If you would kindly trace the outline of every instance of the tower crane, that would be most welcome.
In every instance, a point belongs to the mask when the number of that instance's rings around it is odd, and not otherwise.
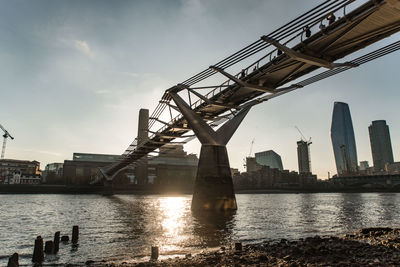
[[[247,158],[251,157],[251,155],[253,147],[255,140],[255,138],[253,138],[252,142],[251,140],[250,151],[248,157],[247,156],[244,160],[243,158],[243,167],[246,167],[247,165],[246,161],[247,159]]]
[[[255,140],[255,139],[254,137],[251,143],[249,155],[250,158],[251,156],[251,155],[253,147]]]
[[[3,143],[1,155],[1,159],[4,159],[5,151],[6,147],[7,139],[9,136],[13,141],[14,137],[0,124],[0,127],[3,131],[4,132],[3,137]]]
[[[306,138],[301,131],[296,125],[295,127],[300,134],[302,138],[300,139],[303,141],[308,143],[306,144],[308,145],[312,144],[311,140],[311,136],[308,141],[307,140]]]

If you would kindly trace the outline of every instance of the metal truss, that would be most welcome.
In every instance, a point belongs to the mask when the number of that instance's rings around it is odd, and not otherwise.
[[[369,45],[400,31],[400,9],[392,6],[393,0],[329,0],[324,2],[269,34],[262,37],[249,45],[190,78],[166,90],[149,119],[149,139],[140,145],[135,139],[124,153],[121,160],[103,170],[104,176],[109,180],[122,169],[128,166],[140,164],[140,159],[155,151],[156,153],[161,146],[173,143],[182,144],[194,139],[194,134],[187,134],[192,131],[178,107],[173,104],[170,92],[182,95],[186,91],[186,101],[191,109],[213,129],[240,114],[240,110],[245,109],[339,73],[361,65],[384,55],[397,51],[400,47],[399,41],[353,60],[342,63],[334,62]],[[328,70],[287,86],[302,77],[317,70],[322,67]],[[203,84],[208,81],[215,82],[210,76],[228,78],[224,82],[212,85]],[[244,67],[237,64],[252,58],[253,63]],[[392,17],[383,19],[381,24],[375,24],[381,18],[390,13]],[[228,69],[242,69],[237,73],[232,75]],[[177,143],[172,141],[178,139]]]

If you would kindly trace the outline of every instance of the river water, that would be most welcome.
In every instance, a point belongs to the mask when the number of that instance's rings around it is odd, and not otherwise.
[[[159,246],[161,258],[187,254],[231,244],[236,241],[247,243],[256,243],[264,240],[293,239],[316,235],[341,234],[364,227],[373,226],[385,226],[396,227],[400,221],[400,194],[392,193],[321,193],[317,194],[237,194],[238,210],[232,214],[194,214],[190,211],[191,195],[171,196],[147,195],[117,195],[108,197],[97,195],[0,195],[0,266],[5,266],[10,255],[15,252],[20,253],[20,264],[31,265],[31,258],[35,237],[40,235],[46,240],[52,240],[55,231],[61,231],[61,235],[71,235],[73,225],[80,225],[79,245],[61,244],[59,253],[55,256],[46,256],[45,264],[83,263],[87,260],[125,262],[148,260],[151,246]]]

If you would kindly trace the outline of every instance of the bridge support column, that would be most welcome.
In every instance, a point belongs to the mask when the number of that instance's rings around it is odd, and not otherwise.
[[[103,182],[103,195],[106,196],[110,196],[114,194],[113,187],[113,181],[111,180],[106,180],[106,178]]]
[[[195,182],[191,208],[193,210],[237,210],[237,205],[233,185],[226,145],[252,106],[245,107],[238,112],[234,118],[227,122],[215,131],[197,114],[192,110],[189,106],[176,92],[170,91],[170,95],[188,123],[188,124],[202,144],[201,149],[197,173]]]
[[[203,144],[201,148],[200,156],[198,166],[197,174],[194,187],[194,191],[192,201],[192,210],[196,210],[200,209],[207,210],[236,210],[237,208],[229,162],[226,146],[209,145]]]

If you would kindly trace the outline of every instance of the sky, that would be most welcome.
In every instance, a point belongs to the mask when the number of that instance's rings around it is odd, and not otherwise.
[[[125,0],[105,1],[0,0],[0,122],[16,139],[7,141],[6,158],[38,160],[43,170],[46,164],[71,159],[74,152],[89,153],[121,154],[137,135],[138,112],[140,108],[148,108],[152,112],[165,90],[203,70],[298,16],[320,3],[319,0],[302,1],[290,0],[250,1],[232,0],[163,0],[129,1]],[[281,155],[285,169],[298,171],[296,143],[301,137],[295,127],[299,127],[305,136],[312,138],[311,152],[312,170],[320,179],[336,173],[330,134],[330,126],[334,101],[349,103],[355,134],[359,161],[366,160],[373,164],[367,128],[373,120],[384,119],[389,124],[395,161],[400,161],[399,70],[400,53],[397,52],[330,78],[256,106],[251,110],[227,146],[231,167],[243,169],[244,157],[249,156],[252,140],[255,139],[252,153],[271,149]],[[367,52],[399,39],[399,33],[363,51]],[[184,147],[190,153],[199,154],[200,148],[198,141],[192,141]]]

